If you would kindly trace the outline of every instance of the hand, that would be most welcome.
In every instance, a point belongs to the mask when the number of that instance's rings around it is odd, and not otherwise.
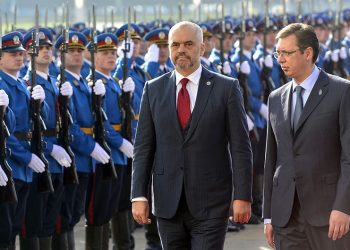
[[[267,122],[268,116],[268,108],[266,104],[262,103],[261,107],[260,108],[259,112],[263,117]]]
[[[334,62],[338,62],[339,60],[339,49],[337,49],[333,51],[331,55],[331,60]]]
[[[325,54],[325,60],[328,61],[330,60],[332,55],[332,51],[328,50],[327,50]]]
[[[273,66],[273,60],[271,55],[267,55],[264,60],[264,65],[269,68],[271,69]]]
[[[157,44],[152,44],[148,49],[148,50],[145,56],[145,62],[146,60],[147,58],[147,62],[158,62],[159,58],[159,48]]]
[[[331,213],[329,223],[329,228],[328,237],[333,240],[336,240],[341,238],[346,234],[347,234],[349,230],[350,220],[350,215],[344,213],[336,210],[332,210]]]
[[[6,174],[3,170],[1,166],[0,167],[0,186],[6,186],[8,179],[8,178]]]
[[[5,108],[6,109],[9,104],[9,98],[5,91],[4,90],[0,90],[0,106],[4,106]]]
[[[223,69],[222,69],[224,74],[227,75],[231,75],[231,70],[230,63],[227,61],[226,60],[223,64]]]
[[[70,98],[73,94],[73,89],[71,85],[67,80],[66,82],[65,82],[61,85],[60,92],[62,96],[68,96]]]
[[[135,88],[135,84],[132,78],[130,77],[128,77],[125,81],[124,85],[122,80],[119,80],[119,84],[122,86],[122,90],[125,92],[134,92]]]
[[[345,47],[341,47],[339,54],[339,57],[344,60],[345,59],[349,56],[347,56],[347,51]]]
[[[234,200],[233,203],[233,221],[239,223],[243,224],[244,223],[248,223],[249,220],[251,216],[251,204],[249,201],[239,200]]]
[[[41,85],[37,85],[33,88],[32,93],[32,98],[35,100],[40,100],[41,104],[45,99],[45,92]]]
[[[124,58],[124,50],[126,49],[125,40],[123,40],[122,44],[118,48],[117,53],[118,57],[123,58]],[[134,43],[132,40],[128,40],[128,42],[130,45],[130,49],[126,54],[127,58],[131,58],[133,53]]]
[[[91,157],[100,162],[104,164],[108,163],[110,157],[104,149],[97,143],[95,143],[95,145],[94,149],[90,155],[91,155]]]
[[[272,247],[274,250],[275,248],[274,235],[273,230],[273,226],[270,224],[265,224],[264,227],[264,232],[266,240],[270,247]]]
[[[246,115],[248,127],[249,132],[250,131],[252,131],[254,127],[254,123],[253,122],[248,115]]]
[[[96,81],[94,87],[93,86],[93,90],[95,94],[95,95],[99,95],[104,96],[106,91],[105,87],[101,79],[100,79]]]
[[[133,146],[128,140],[124,139],[123,140],[122,144],[119,148],[120,151],[125,154],[128,158],[132,158],[133,156],[133,152],[134,148]]]
[[[134,218],[137,223],[141,225],[146,224],[150,224],[151,222],[151,220],[149,218],[149,206],[148,201],[135,201],[133,202],[132,203],[132,213]]]
[[[240,63],[236,63],[236,68],[238,69],[237,71],[242,73],[246,75],[249,75],[250,73],[250,66],[248,62],[247,61],[243,61],[245,62],[242,62],[241,66]]]
[[[60,165],[64,167],[68,167],[71,166],[72,161],[70,157],[64,148],[58,145],[53,145],[53,148],[51,153],[50,154]]]
[[[41,173],[45,171],[45,165],[39,157],[34,154],[32,154],[31,160],[28,165],[28,167],[30,167],[33,171],[37,173]]]

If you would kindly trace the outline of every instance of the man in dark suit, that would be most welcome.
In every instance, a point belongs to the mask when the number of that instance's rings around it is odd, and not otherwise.
[[[315,62],[318,56],[319,44],[313,28],[309,25],[296,23],[288,26],[281,30],[277,36],[278,41],[274,55],[278,59],[284,73],[293,80],[270,94],[269,101],[269,116],[265,165],[263,214],[265,221],[265,235],[269,245],[278,249],[288,250],[295,249],[350,249],[350,238],[348,233],[350,220],[350,86],[348,81],[326,73],[315,66]]]
[[[204,48],[202,31],[198,25],[190,22],[181,22],[172,27],[169,33],[169,44],[171,60],[175,66],[175,71],[166,74],[147,83],[144,88],[139,121],[135,142],[131,194],[133,215],[136,221],[141,224],[149,223],[149,206],[146,198],[149,181],[152,177],[153,205],[153,213],[157,219],[163,249],[223,249],[230,206],[232,204],[235,222],[246,223],[250,217],[252,158],[245,113],[242,104],[242,98],[237,80],[208,71],[200,65],[200,57],[203,53]]]

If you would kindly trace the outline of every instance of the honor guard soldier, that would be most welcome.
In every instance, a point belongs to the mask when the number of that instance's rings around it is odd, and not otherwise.
[[[84,58],[83,67],[82,65],[81,71],[80,73],[83,78],[86,79],[90,73],[91,62],[91,58],[90,53],[88,50],[84,50],[83,54]],[[91,40],[92,30],[91,28],[86,28],[81,31],[81,33],[82,33],[86,36],[88,44]],[[96,31],[97,35],[98,35],[101,33],[98,31]]]
[[[45,156],[49,163],[49,169],[54,189],[54,193],[39,193],[37,189],[37,177],[35,173],[33,175],[33,181],[30,188],[26,210],[25,220],[22,229],[20,243],[21,250],[29,250],[50,249],[51,245],[51,240],[54,233],[56,219],[59,214],[62,202],[63,194],[63,168],[70,166],[71,160],[65,149],[58,145],[57,139],[58,131],[57,129],[58,125],[57,100],[59,92],[57,85],[57,79],[49,74],[49,66],[51,62],[52,54],[52,34],[50,30],[46,28],[39,28],[39,50],[38,55],[35,61],[36,75],[36,84],[42,86],[45,92],[45,101],[51,110],[45,120],[46,129],[43,133],[44,142],[46,143]],[[31,50],[32,41],[32,33],[36,31],[32,29],[25,34],[22,44],[27,51]],[[73,92],[72,88],[69,82],[62,84],[61,94],[70,97]],[[31,66],[24,79],[29,86],[32,86],[31,71]]]
[[[254,51],[256,43],[256,31],[254,19],[248,18],[244,20],[246,28],[244,38],[240,40],[240,48],[236,49],[235,53],[232,57],[232,61],[235,66],[234,77],[239,79],[239,74],[245,75],[246,83],[245,83],[250,90],[247,95],[247,99],[250,109],[245,111],[252,113],[254,124],[256,128],[260,139],[258,140],[252,140],[253,160],[254,167],[253,172],[255,180],[263,176],[263,172],[266,132],[267,106],[264,102],[264,90],[261,78],[261,69],[259,64],[253,58]],[[257,190],[253,192],[252,215],[249,223],[254,224],[259,224],[261,221],[262,192],[261,188],[257,188]],[[242,32],[241,25],[242,27],[242,21],[235,29],[235,33]]]
[[[142,66],[145,62],[144,57],[147,52],[148,48],[148,46],[147,42],[143,39],[140,40],[140,45],[139,54],[136,58],[135,60],[138,65],[142,67]],[[150,33],[150,28],[144,23],[138,23],[138,24],[140,31],[140,37],[144,37],[149,31]]]
[[[233,68],[234,66],[231,61],[231,56],[233,53],[234,38],[235,39],[233,30],[234,26],[232,20],[225,20],[224,22],[225,28],[223,33],[222,24],[223,23],[219,22],[213,25],[212,29],[214,36],[213,36],[215,48],[212,51],[208,59],[215,65],[220,65],[220,73],[224,74],[228,76],[233,76]]]
[[[117,58],[117,50],[118,38],[113,34],[106,33],[96,36],[96,45],[95,65],[96,69],[95,77],[104,83],[106,89],[106,93],[104,99],[105,104],[104,109],[108,118],[106,139],[111,150],[115,169],[119,179],[108,182],[103,180],[100,169],[97,167],[89,186],[91,186],[88,190],[87,197],[89,205],[89,211],[87,219],[86,238],[87,249],[108,249],[109,235],[109,221],[118,210],[121,190],[123,183],[123,172],[127,171],[127,157],[131,158],[133,154],[133,145],[127,139],[123,138],[121,134],[123,114],[120,106],[122,90],[118,83],[111,75],[115,67],[115,63]],[[136,86],[130,77],[122,87],[125,92],[133,92]],[[118,234],[119,232],[112,228],[112,234]],[[119,235],[113,235],[114,240]]]
[[[204,48],[204,53],[201,57],[201,62],[202,66],[203,66],[209,70],[213,71],[214,72],[219,72],[216,64],[215,64],[209,60],[211,53],[214,48],[213,34],[212,27],[207,23],[200,23],[199,26],[201,27],[203,34],[203,42],[205,47]]]
[[[84,211],[88,212],[88,203],[85,202],[88,183],[94,171],[95,164],[95,160],[102,163],[107,163],[110,157],[107,153],[94,139],[93,129],[95,121],[92,111],[92,105],[91,90],[86,80],[82,78],[80,74],[83,63],[83,52],[87,43],[87,39],[82,33],[74,31],[68,31],[68,51],[65,55],[65,68],[66,66],[65,77],[66,81],[70,82],[73,88],[73,93],[71,105],[72,105],[71,111],[74,123],[71,126],[71,133],[73,137],[71,147],[74,153],[79,180],[79,185],[73,184],[65,186],[64,198],[60,217],[57,221],[56,229],[56,235],[52,245],[55,250],[56,244],[64,245],[67,240],[69,249],[74,249],[74,226],[79,222],[81,217],[84,213]],[[96,95],[105,95],[105,86],[101,81],[97,81],[93,90]],[[56,40],[55,48],[60,49],[63,42],[62,35]]]
[[[5,90],[9,97],[9,106],[15,114],[16,119],[15,130],[7,139],[7,145],[11,152],[8,162],[13,171],[13,177],[17,194],[18,202],[10,205],[10,212],[12,223],[11,238],[11,244],[8,249],[15,249],[15,237],[20,233],[24,219],[29,190],[32,180],[33,171],[37,173],[41,173],[45,171],[45,165],[39,157],[31,152],[30,143],[32,132],[31,110],[29,105],[32,98],[41,102],[41,112],[44,119],[48,117],[49,111],[49,107],[44,101],[45,97],[45,93],[43,89],[40,85],[36,85],[31,92],[28,91],[27,86],[23,80],[16,78],[23,62],[23,54],[25,50],[22,45],[23,37],[21,33],[15,31],[7,34],[2,37],[2,52],[0,78],[0,89]]]
[[[169,67],[167,64],[169,57],[168,37],[169,29],[160,28],[151,31],[144,36],[144,40],[148,43],[149,47],[148,46],[148,51],[145,56],[145,63],[143,67],[146,72],[150,75],[152,79],[162,75],[173,70],[173,67]]]
[[[11,238],[12,236],[12,217],[10,213],[11,211],[11,204],[6,200],[1,199],[0,202],[0,250],[8,250],[12,242]],[[0,107],[4,109],[5,116],[0,118],[5,122],[0,126],[4,126],[5,123],[7,127],[9,132],[9,133],[13,133],[15,128],[15,116],[11,109],[8,107],[9,103],[9,98],[5,91],[1,89],[0,92]],[[1,194],[4,198],[4,193],[10,190],[5,186],[10,185],[9,182],[12,181],[10,176],[6,173],[6,166],[0,165],[0,184]],[[9,156],[10,152],[5,152],[6,150],[6,144],[0,146],[1,147],[5,147],[0,149],[7,154],[0,156],[6,158],[1,160],[8,162],[6,160]],[[1,136],[6,137],[0,140],[6,140],[7,137],[4,132]],[[0,82],[2,80],[0,77]],[[11,193],[6,193],[7,195]]]

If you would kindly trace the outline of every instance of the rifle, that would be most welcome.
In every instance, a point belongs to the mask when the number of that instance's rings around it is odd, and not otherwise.
[[[30,99],[30,107],[31,117],[33,125],[33,129],[31,143],[31,152],[38,156],[45,165],[45,170],[41,173],[37,173],[37,188],[38,192],[52,192],[54,191],[51,178],[51,175],[48,168],[48,161],[44,155],[43,148],[42,131],[46,130],[46,126],[40,114],[41,110],[41,105],[40,100]],[[38,5],[36,5],[35,13],[36,27],[32,33],[32,41],[30,53],[31,55],[31,92],[36,85],[36,58],[39,52],[39,14]]]
[[[224,9],[224,4],[222,1],[221,6],[221,22],[220,37],[219,42],[220,40],[220,64],[218,68],[220,69],[222,75],[223,73],[224,75],[223,69],[225,60],[224,55],[224,42],[226,30],[225,27]]]
[[[12,25],[12,31],[15,31],[16,30],[17,22],[17,6],[15,3],[14,10],[14,23]]]
[[[58,142],[66,151],[70,157],[72,161],[71,166],[67,168],[64,168],[64,185],[71,184],[78,184],[79,181],[76,169],[75,156],[70,146],[70,126],[73,122],[71,115],[68,108],[69,99],[68,96],[64,96],[60,93],[58,98],[59,108],[59,123],[58,121],[59,129]],[[61,62],[60,69],[60,77],[59,90],[62,86],[62,84],[66,82],[65,71],[65,55],[68,51],[68,44],[69,40],[68,29],[69,25],[68,12],[68,4],[66,7],[66,27],[62,29],[62,39],[63,37],[62,45],[60,51],[60,58]]]
[[[261,78],[262,83],[264,90],[264,103],[267,103],[268,97],[271,92],[275,89],[275,85],[271,77],[271,72],[273,71],[269,68],[263,63],[263,66],[260,78]],[[265,26],[263,34],[263,58],[265,59],[267,55],[267,44],[266,46],[267,40],[267,36],[269,31],[270,23],[269,14],[268,16],[269,1],[265,0]]]
[[[286,8],[286,0],[282,0],[283,12],[283,27],[286,27],[288,24],[288,18]],[[287,77],[283,71],[281,67],[279,67],[279,71],[280,79],[281,86],[287,83],[288,82],[288,78]]]
[[[250,110],[249,100],[248,99],[250,94],[250,90],[247,81],[247,76],[243,73],[240,70],[237,78],[238,78],[240,86],[242,91],[243,97],[243,102],[245,110],[247,114],[252,121],[254,121],[254,118]],[[245,4],[243,0],[242,2],[242,15],[241,28],[239,38],[239,48],[240,46],[239,57],[240,65],[242,65],[243,61],[243,41],[245,37],[246,28],[245,17]],[[259,142],[259,135],[257,130],[255,126],[249,133],[249,134],[251,141]]]
[[[122,131],[121,133],[123,137],[130,141],[132,141],[132,121],[134,118],[134,113],[131,104],[131,93],[129,92],[124,92],[123,90],[121,98],[123,118],[122,123]],[[124,56],[123,61],[124,59],[123,70],[123,84],[124,86],[126,80],[128,77],[127,53],[130,52],[130,34],[129,32],[131,28],[131,10],[129,6],[128,27],[128,29],[124,31],[124,41],[125,47],[123,50]]]
[[[6,186],[1,186],[0,189],[0,204],[10,202],[17,202],[17,196],[12,175],[12,170],[7,161],[6,146],[6,139],[10,134],[6,125],[4,117],[5,113],[5,108],[4,106],[0,106],[0,164],[8,179]],[[0,11],[0,60],[2,56],[2,16]]]
[[[102,148],[111,156],[111,151],[106,141],[105,136],[104,121],[106,121],[107,117],[103,109],[102,104],[102,97],[96,94],[92,90],[92,98],[93,112],[95,117],[95,121],[94,132],[96,142],[99,143]],[[96,80],[95,67],[95,54],[97,50],[96,35],[96,20],[95,5],[93,5],[92,14],[92,22],[93,24],[91,32],[91,44],[90,48],[91,62],[91,73],[92,89],[95,85]],[[116,179],[117,176],[112,157],[110,157],[109,162],[105,164],[101,163],[97,164],[97,168],[101,168],[102,172],[103,179]]]

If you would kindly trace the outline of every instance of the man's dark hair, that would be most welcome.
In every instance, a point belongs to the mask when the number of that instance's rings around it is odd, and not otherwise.
[[[319,51],[319,42],[312,26],[306,24],[300,23],[294,23],[285,27],[281,30],[278,33],[276,37],[277,40],[281,38],[285,38],[289,36],[294,34],[295,35],[297,40],[298,46],[301,52],[304,52],[306,48],[311,47],[313,50],[313,63],[315,63],[318,57]]]

